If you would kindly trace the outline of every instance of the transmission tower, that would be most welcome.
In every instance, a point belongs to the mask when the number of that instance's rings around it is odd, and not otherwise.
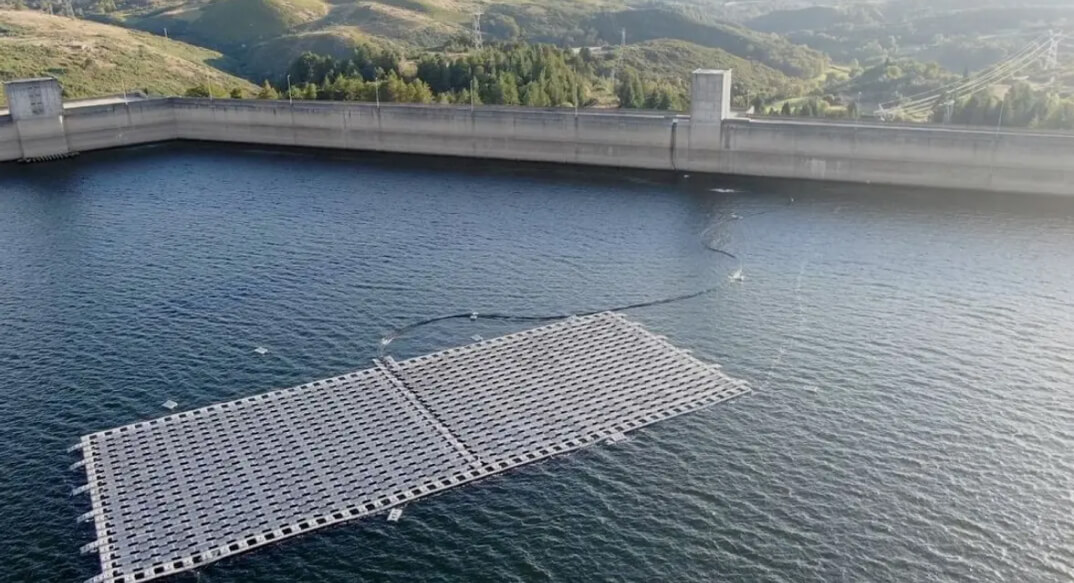
[[[1043,66],[1046,72],[1050,74],[1050,78],[1049,85],[1055,85],[1056,75],[1058,67],[1058,58],[1061,39],[1061,33],[1054,31],[1050,31],[1048,47],[1043,59]]]
[[[949,99],[942,104],[944,108],[943,121],[944,124],[950,124],[952,120],[953,116],[953,111],[955,104],[954,100]]]
[[[1058,57],[1061,38],[1061,33],[1051,30],[1050,35],[1048,49],[1045,55],[1044,62],[1044,67],[1049,71],[1054,71],[1058,66]]]
[[[483,48],[483,40],[481,28],[481,20],[482,12],[475,12],[472,28],[472,39],[475,48],[479,50]]]
[[[614,92],[617,81],[617,76],[621,63],[626,43],[626,28],[621,28],[621,44],[617,55],[615,64],[613,66],[611,79]]]

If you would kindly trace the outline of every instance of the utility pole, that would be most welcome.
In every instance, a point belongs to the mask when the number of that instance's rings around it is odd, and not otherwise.
[[[287,76],[288,96],[290,105],[293,106],[293,96],[291,82],[291,76],[289,73]]]

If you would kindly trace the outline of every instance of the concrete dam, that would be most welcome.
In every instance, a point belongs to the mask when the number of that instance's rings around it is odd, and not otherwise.
[[[0,162],[46,160],[81,152],[175,140],[185,140],[342,149],[628,168],[1008,192],[1074,195],[1074,133],[880,123],[740,118],[730,112],[731,71],[700,70],[693,73],[692,106],[689,115],[614,110],[608,111],[480,106],[473,107],[309,101],[280,101],[186,98],[121,99],[63,103],[59,83],[52,78],[15,81],[4,84],[10,110],[0,114]]]

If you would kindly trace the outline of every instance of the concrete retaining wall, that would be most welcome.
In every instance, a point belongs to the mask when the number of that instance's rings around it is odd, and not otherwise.
[[[1074,194],[1074,134],[978,130],[778,120],[729,119],[719,122],[656,113],[584,112],[514,108],[395,105],[376,106],[371,104],[170,98],[69,108],[64,113],[66,140],[73,152],[179,139],[301,146],[701,172],[1004,191]],[[9,116],[0,116],[0,160],[20,159],[19,139]]]

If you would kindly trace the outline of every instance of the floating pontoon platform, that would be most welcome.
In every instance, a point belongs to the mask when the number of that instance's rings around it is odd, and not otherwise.
[[[619,441],[629,431],[747,393],[750,388],[616,313],[581,317],[400,362],[385,357],[369,369],[88,435],[72,450],[81,450],[88,483],[74,491],[90,495],[93,509],[80,519],[94,521],[97,539],[82,549],[100,554],[101,572],[90,582],[132,583],[186,571],[229,556],[330,525],[378,513],[488,476],[601,441]]]

